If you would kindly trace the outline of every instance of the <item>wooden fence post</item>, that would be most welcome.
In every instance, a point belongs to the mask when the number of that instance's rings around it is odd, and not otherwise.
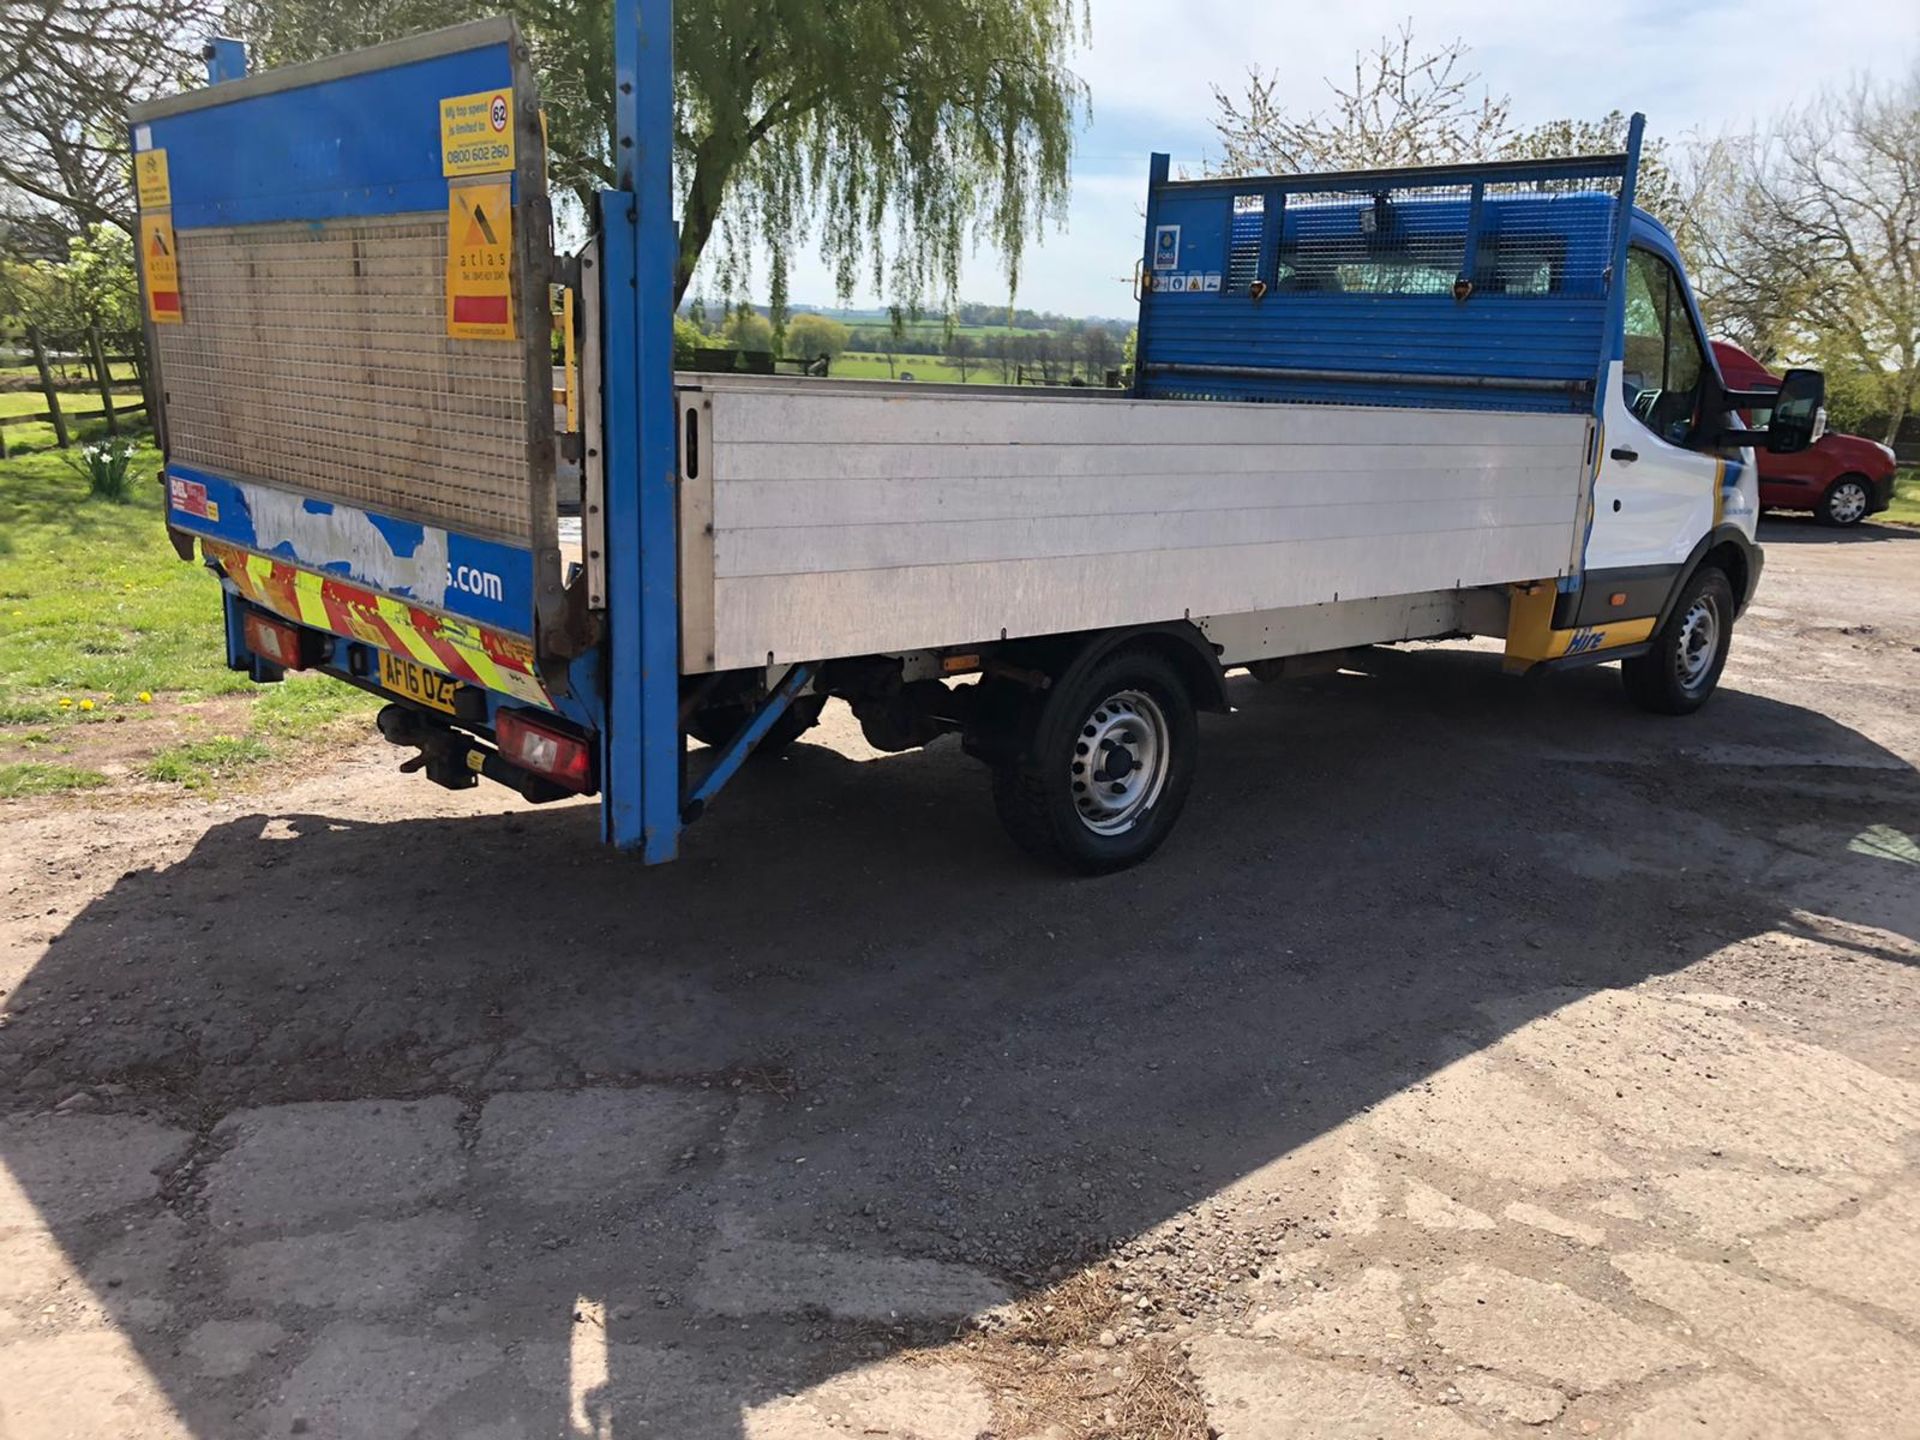
[[[63,449],[70,448],[70,440],[65,419],[59,405],[58,392],[54,383],[41,334],[37,326],[29,326],[28,333],[44,395],[47,401],[51,420],[55,430],[58,446]]]
[[[103,405],[103,410],[107,431],[110,436],[117,436],[119,432],[114,408],[111,371],[107,359],[99,324],[97,320],[90,325],[89,332],[93,362]]]
[[[150,354],[147,348],[145,330],[134,332],[130,344],[130,351],[141,390],[146,424],[154,430],[157,440],[159,408]]]

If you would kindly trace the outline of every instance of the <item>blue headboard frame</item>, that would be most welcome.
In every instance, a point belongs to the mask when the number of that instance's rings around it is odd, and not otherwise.
[[[1581,412],[1592,409],[1599,376],[1618,336],[1613,278],[1629,226],[1636,143],[1621,155],[1305,175],[1171,180],[1165,156],[1152,157],[1142,268],[1135,390],[1156,397]],[[1257,264],[1249,252],[1258,229]]]

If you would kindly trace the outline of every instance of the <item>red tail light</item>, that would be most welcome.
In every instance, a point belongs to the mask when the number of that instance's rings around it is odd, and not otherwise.
[[[589,743],[574,735],[529,719],[519,710],[501,709],[496,716],[496,738],[503,757],[568,789],[584,794],[592,789],[592,758]]]
[[[243,616],[243,633],[246,646],[255,655],[287,669],[306,669],[311,662],[303,642],[302,632],[295,627],[250,611]]]

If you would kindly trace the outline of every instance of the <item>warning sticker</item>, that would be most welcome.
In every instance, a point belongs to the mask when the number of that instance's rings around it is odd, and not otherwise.
[[[511,182],[501,180],[450,186],[449,196],[448,262],[446,275],[447,333],[455,338],[512,340],[516,337],[512,308],[512,223]]]
[[[137,200],[140,210],[165,209],[171,206],[170,183],[167,154],[163,148],[138,152],[134,157]]]
[[[444,176],[453,176],[495,173],[515,168],[512,90],[502,89],[440,100]]]
[[[170,502],[173,509],[186,514],[217,522],[219,518],[219,505],[209,498],[206,487],[203,483],[190,481],[175,477],[169,477]]]
[[[182,311],[175,238],[169,212],[162,211],[156,214],[142,214],[140,218],[140,239],[143,277],[149,320],[156,324],[181,323]]]

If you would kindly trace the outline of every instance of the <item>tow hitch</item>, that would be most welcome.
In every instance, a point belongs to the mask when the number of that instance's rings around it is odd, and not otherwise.
[[[474,787],[482,775],[513,790],[533,804],[567,798],[574,793],[503,757],[497,751],[444,724],[437,723],[402,705],[390,704],[382,708],[377,717],[378,728],[387,742],[403,748],[416,748],[420,753],[401,764],[402,773],[424,772],[428,779],[446,788],[456,790]]]

